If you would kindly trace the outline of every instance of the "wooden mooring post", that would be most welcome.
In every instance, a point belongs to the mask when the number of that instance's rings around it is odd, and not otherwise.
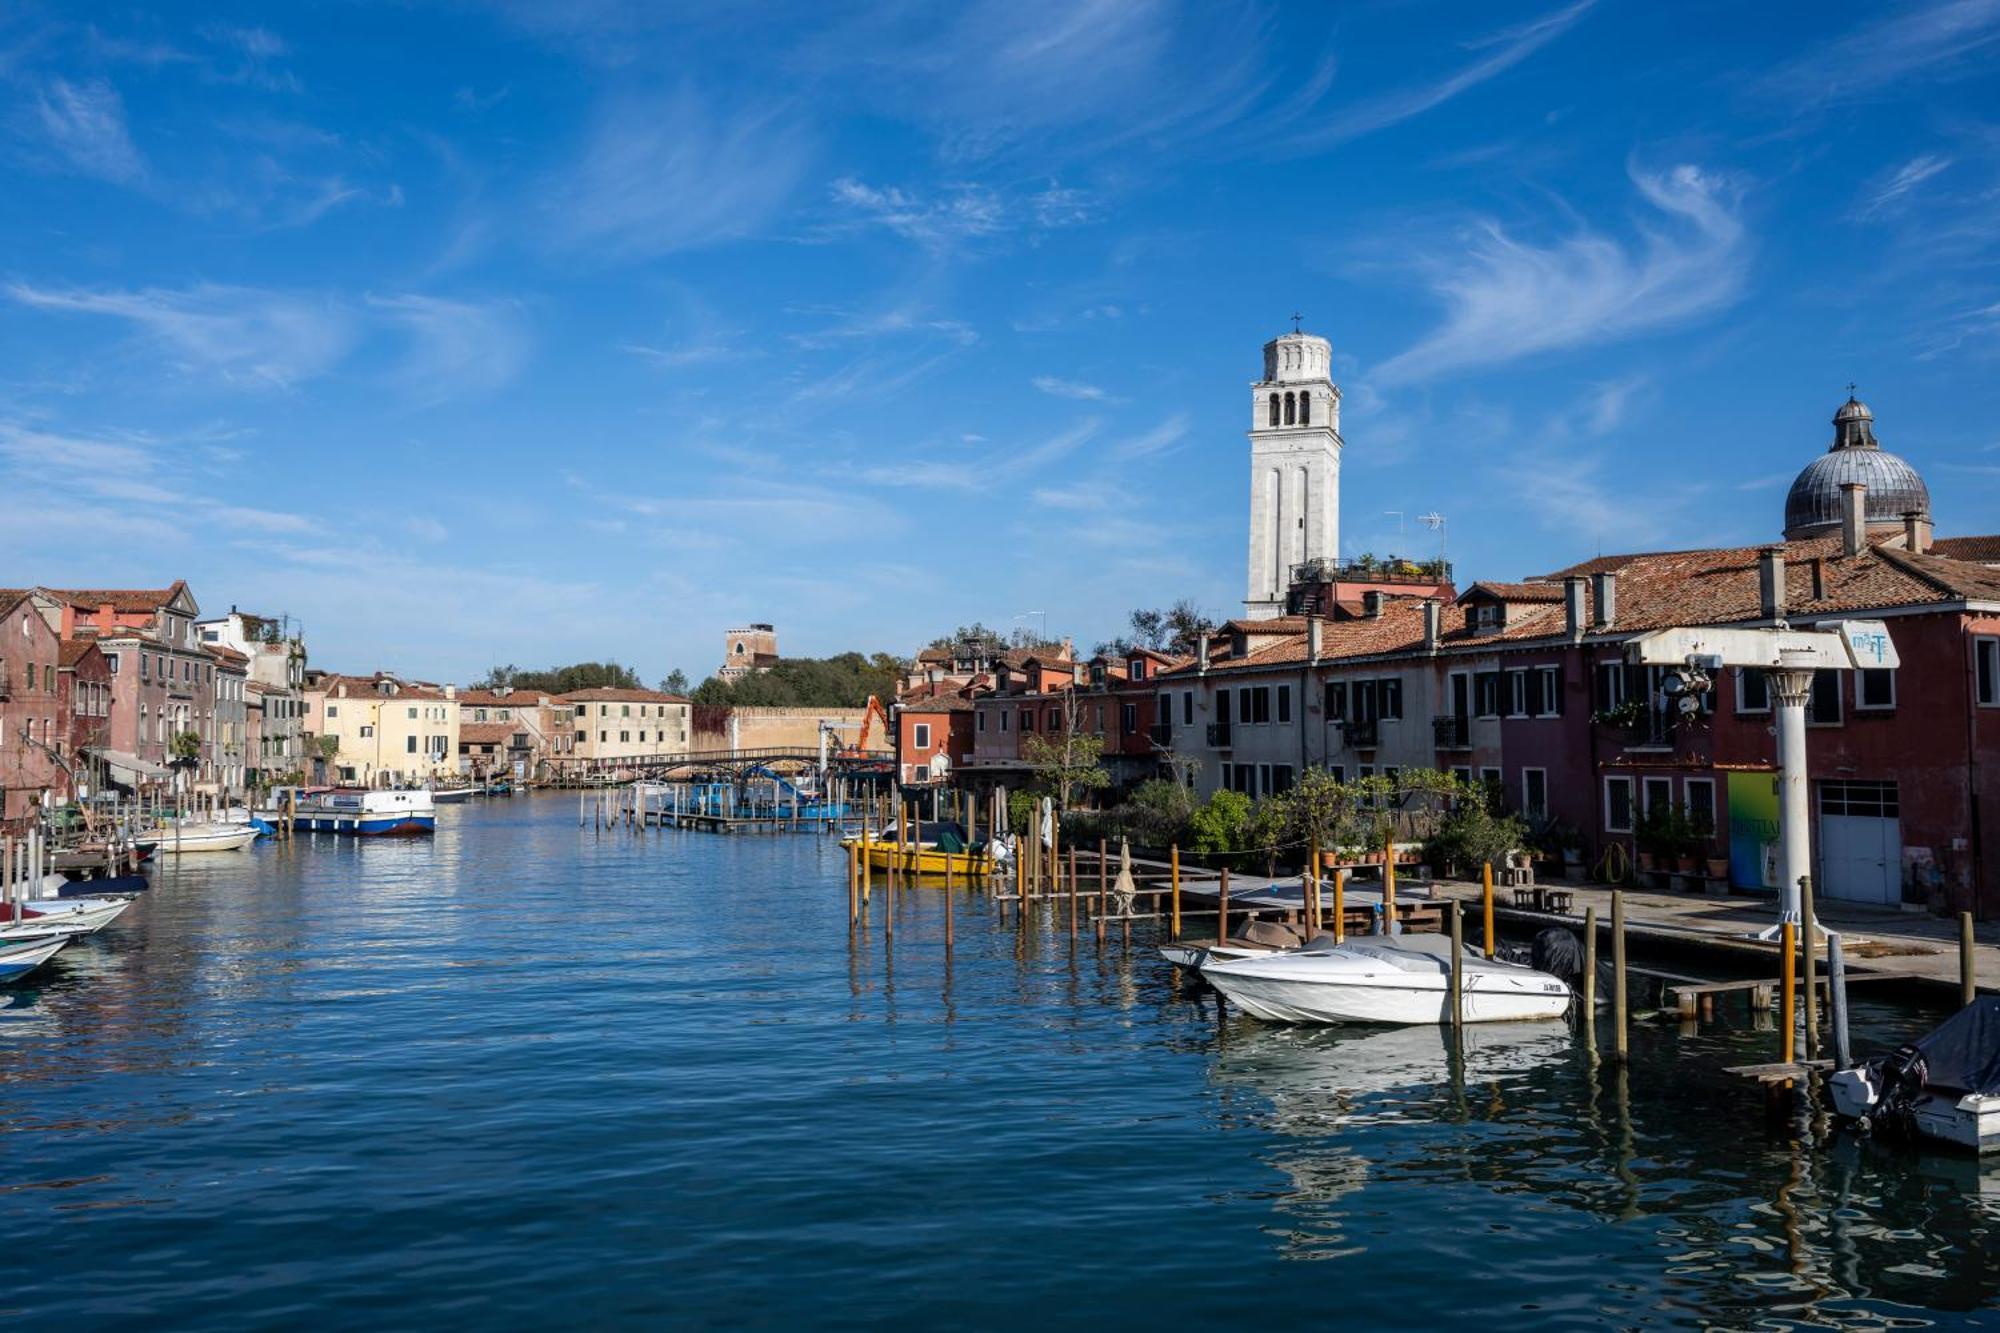
[[[1107,862],[1107,848],[1105,839],[1099,838],[1097,888],[1094,915],[1096,942],[1101,950],[1106,938],[1105,914],[1108,899]],[[1074,877],[1074,867],[1072,863],[1072,877]]]
[[[1177,942],[1181,935],[1181,884],[1179,852],[1177,843],[1170,846],[1170,882],[1171,886],[1170,939]]]
[[[1225,865],[1220,869],[1219,876],[1218,919],[1216,940],[1218,944],[1226,943],[1228,937],[1229,867]]]
[[[1455,898],[1450,905],[1450,928],[1451,944],[1450,975],[1450,1022],[1454,1032],[1462,1028],[1464,1019],[1463,992],[1463,975],[1464,947],[1461,905]]]
[[[1495,931],[1495,909],[1493,872],[1490,860],[1482,863],[1483,938],[1486,957],[1490,960],[1497,957],[1497,943]]]
[[[1613,889],[1612,894],[1612,921],[1613,977],[1614,1058],[1622,1063],[1628,1055],[1626,947],[1623,889]]]
[[[1961,1007],[1970,1006],[1977,997],[1975,939],[1973,914],[1969,911],[1960,913],[1960,949]]]
[[[1780,940],[1782,954],[1781,969],[1780,1062],[1788,1065],[1794,1062],[1796,1035],[1796,923],[1786,920],[1781,923]]]
[[[1805,1021],[1805,1052],[1807,1060],[1815,1060],[1819,1056],[1817,969],[1816,959],[1818,930],[1816,924],[1812,881],[1810,875],[1802,875],[1800,879],[1802,927]]]
[[[1079,919],[1078,882],[1075,859],[1077,850],[1072,845],[1067,851],[1069,859],[1068,892],[1068,921],[1070,939],[1073,947],[1078,937]]]
[[[1584,921],[1584,962],[1582,978],[1582,1017],[1594,1043],[1595,1021],[1597,941],[1597,927],[1596,906],[1586,905]]]
[[[1336,944],[1343,943],[1345,938],[1345,889],[1347,870],[1343,867],[1337,867],[1335,871],[1334,890],[1334,933]]]

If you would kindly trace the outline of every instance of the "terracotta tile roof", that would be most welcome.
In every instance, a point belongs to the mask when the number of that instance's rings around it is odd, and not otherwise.
[[[483,744],[506,745],[514,735],[520,734],[520,728],[510,723],[464,723],[459,727],[460,744]]]
[[[466,706],[491,707],[532,708],[553,700],[553,696],[537,691],[518,689],[503,691],[480,689],[466,689],[458,692],[459,703]]]
[[[1482,580],[1474,583],[1458,596],[1459,602],[1484,596],[1511,603],[1528,602],[1562,602],[1565,590],[1560,582],[1503,582]]]
[[[172,601],[178,593],[186,590],[185,581],[177,580],[172,586],[162,589],[44,589],[50,594],[81,610],[93,611],[108,604],[118,613],[131,614],[150,613]]]
[[[1929,553],[1938,557],[1975,562],[2000,561],[2000,535],[1950,537],[1933,539]],[[0,592],[0,600],[7,595]]]
[[[555,697],[560,700],[570,702],[635,702],[658,703],[689,703],[688,699],[683,696],[650,690],[603,687],[573,691]]]
[[[116,626],[106,629],[86,624],[78,624],[75,629],[80,637],[92,637],[98,642],[135,642],[148,647],[168,649],[169,645],[152,634],[148,629],[130,626]]]
[[[250,660],[248,655],[227,647],[218,645],[206,645],[205,651],[223,665],[231,667],[246,668]]]
[[[288,690],[283,687],[270,685],[261,681],[253,679],[247,682],[247,688],[248,692],[261,695],[282,696],[287,694]]]
[[[96,639],[81,638],[69,638],[60,641],[59,648],[58,665],[63,668],[73,668],[90,652],[99,650]],[[5,605],[5,593],[0,591],[0,605]]]
[[[346,686],[346,697],[376,699],[388,701],[404,700],[441,702],[447,699],[440,687],[425,682],[405,681],[385,673],[364,677],[328,673],[315,684],[306,686],[307,692],[324,694],[330,697],[340,697],[340,686]],[[379,687],[385,682],[395,685],[393,693],[384,693]]]

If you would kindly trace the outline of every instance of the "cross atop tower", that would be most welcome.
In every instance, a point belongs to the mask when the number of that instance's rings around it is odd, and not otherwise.
[[[1294,320],[1295,328],[1295,333],[1302,331],[1302,314],[1296,312],[1290,317]]]

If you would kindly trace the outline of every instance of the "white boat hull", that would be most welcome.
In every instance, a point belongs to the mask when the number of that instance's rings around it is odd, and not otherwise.
[[[53,932],[68,935],[89,935],[109,925],[131,906],[132,899],[120,897],[80,897],[67,899],[37,899],[24,904],[27,914],[18,924],[13,920],[11,907],[0,907],[0,939],[18,938]]]
[[[1450,1022],[1450,968],[1441,940],[1422,937],[1392,943],[1354,940],[1345,945],[1281,951],[1266,956],[1212,961],[1202,968],[1203,977],[1230,1001],[1252,1016],[1271,1022],[1412,1025]],[[1567,1011],[1572,997],[1568,985],[1557,978],[1525,967],[1465,958],[1462,1013],[1468,1024],[1558,1018]]]
[[[1924,1091],[1911,1100],[1910,1109],[1918,1132],[1927,1138],[1982,1154],[2000,1152],[2000,1096]],[[1827,1081],[1837,1115],[1859,1121],[1873,1114],[1882,1096],[1874,1072],[1865,1066],[1836,1072]]]
[[[72,937],[64,935],[52,936],[44,934],[13,941],[0,941],[0,982],[13,981],[25,976],[37,968],[67,945]]]
[[[169,854],[185,854],[236,851],[247,847],[261,835],[253,825],[212,825],[163,829],[158,832],[158,851]]]

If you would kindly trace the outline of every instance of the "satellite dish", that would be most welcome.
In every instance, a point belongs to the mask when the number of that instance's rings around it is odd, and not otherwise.
[[[1679,672],[1668,672],[1661,677],[1659,688],[1664,695],[1670,699],[1679,697],[1686,693],[1688,686],[1686,679]]]
[[[1700,706],[1699,702],[1693,695],[1683,695],[1679,698],[1678,705],[1679,711],[1684,715],[1691,715],[1697,712]]]

